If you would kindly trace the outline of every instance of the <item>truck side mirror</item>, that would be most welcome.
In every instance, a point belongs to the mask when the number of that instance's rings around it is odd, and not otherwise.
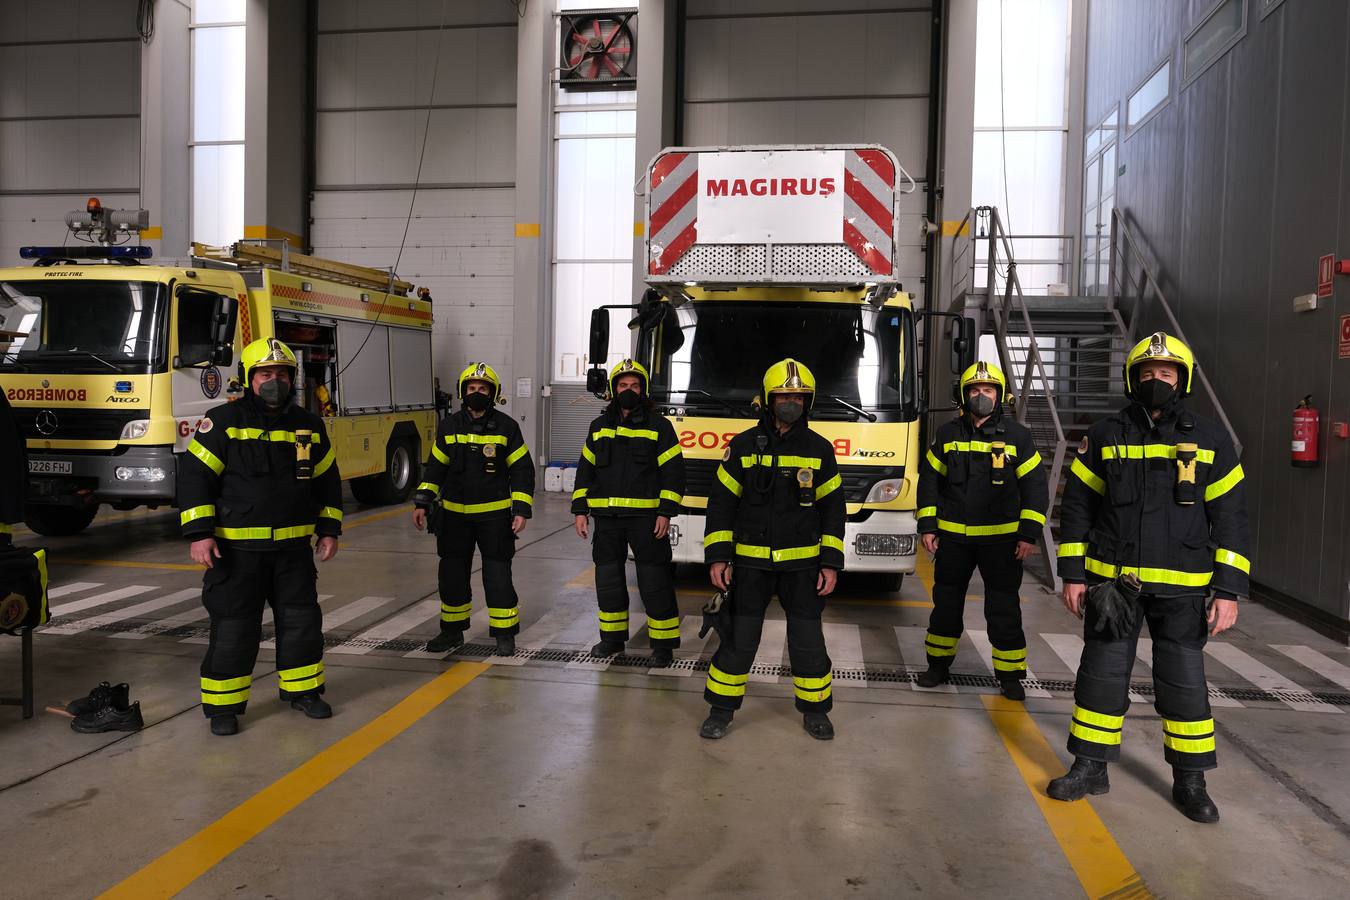
[[[591,314],[589,336],[589,359],[592,365],[598,365],[603,366],[608,356],[610,332],[609,312],[604,309],[594,309]]]
[[[952,319],[949,329],[951,359],[950,363],[952,373],[958,375],[975,362],[977,347],[974,319],[970,317],[963,316]]]
[[[587,391],[599,397],[603,397],[607,393],[609,385],[606,371],[603,367],[595,366],[587,371],[586,386]]]

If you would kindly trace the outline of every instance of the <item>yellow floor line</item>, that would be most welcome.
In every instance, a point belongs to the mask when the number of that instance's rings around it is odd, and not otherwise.
[[[570,588],[595,587],[594,577],[596,572],[593,565],[587,568],[567,582],[564,587]]]
[[[224,859],[419,720],[490,667],[482,663],[461,662],[423,685],[382,715],[320,753],[101,895],[102,898],[171,898]]]
[[[58,556],[53,561],[62,565],[102,566],[144,569],[155,569],[179,571],[192,571],[199,572],[204,571],[202,566],[192,563],[183,564],[171,563],[155,563],[147,562],[101,559],[74,559]]]
[[[389,510],[365,516],[361,518],[348,521],[344,521],[343,526],[344,531],[356,527],[391,518],[398,515],[406,514],[412,510],[413,506],[409,503]]]

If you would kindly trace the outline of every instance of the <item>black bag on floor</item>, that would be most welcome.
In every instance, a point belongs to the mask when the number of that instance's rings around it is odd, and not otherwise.
[[[29,548],[14,546],[0,547],[0,633],[14,633],[23,628],[33,628],[46,623],[50,617],[47,594],[48,586],[47,559],[45,548]]]

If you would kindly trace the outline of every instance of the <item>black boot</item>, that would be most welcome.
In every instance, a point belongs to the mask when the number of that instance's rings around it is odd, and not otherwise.
[[[507,635],[496,637],[496,655],[506,657],[513,656],[516,651],[515,641],[514,636]]]
[[[210,717],[210,730],[213,735],[222,736],[235,735],[239,730],[239,726],[237,716],[230,714]]]
[[[810,736],[818,740],[832,740],[835,735],[834,728],[827,714],[821,713],[805,713],[803,719],[803,727]]]
[[[77,732],[89,734],[113,731],[139,731],[143,726],[143,719],[138,701],[120,709],[110,705],[106,705],[95,711],[77,717],[71,721],[71,729]]]
[[[1174,768],[1173,798],[1185,816],[1193,821],[1201,823],[1213,823],[1219,821],[1219,811],[1207,792],[1205,779],[1203,771],[1189,771]]]
[[[604,658],[622,653],[625,648],[625,644],[620,641],[601,640],[590,649],[590,656]]]
[[[670,666],[673,661],[673,651],[668,647],[654,647],[649,658],[649,668],[665,668]]]
[[[734,711],[716,707],[712,707],[709,715],[702,724],[699,732],[701,737],[714,740],[723,738],[726,734],[733,717]]]
[[[948,682],[950,665],[930,663],[928,669],[917,677],[917,685],[924,688],[933,688]]]
[[[76,717],[96,712],[105,706],[110,706],[123,711],[129,707],[129,686],[126,682],[114,685],[104,681],[94,688],[84,697],[71,701],[66,707],[66,711]]]
[[[442,630],[439,635],[428,642],[425,648],[425,652],[432,653],[444,653],[464,643],[464,632],[459,630]]]
[[[1025,701],[1026,695],[1022,680],[1017,678],[999,678],[999,685],[1002,696],[1008,699],[1016,701]]]
[[[307,717],[315,719],[324,719],[329,718],[333,715],[332,707],[318,694],[306,694],[291,701],[292,708],[304,712]]]
[[[1068,773],[1050,781],[1046,790],[1047,795],[1054,799],[1064,801],[1075,801],[1087,795],[1101,795],[1109,792],[1109,783],[1106,763],[1077,756]]]

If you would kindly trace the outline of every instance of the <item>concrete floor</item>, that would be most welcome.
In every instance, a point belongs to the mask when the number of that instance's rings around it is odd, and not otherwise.
[[[772,650],[764,657],[730,735],[719,743],[700,740],[702,670],[716,640],[687,642],[676,669],[654,674],[638,664],[646,638],[632,640],[633,661],[590,663],[577,653],[594,641],[593,571],[560,495],[542,495],[516,558],[523,628],[518,659],[494,663],[442,701],[408,714],[423,693],[477,667],[487,625],[479,604],[466,651],[442,660],[416,650],[436,629],[434,542],[413,531],[406,511],[347,506],[347,532],[338,559],[319,568],[330,649],[326,659],[333,720],[312,722],[274,700],[272,653],[261,653],[253,703],[237,738],[212,738],[197,706],[197,674],[205,623],[192,591],[199,583],[170,512],[105,513],[85,535],[49,541],[57,621],[37,637],[39,706],[62,704],[102,679],[130,681],[148,725],[140,734],[78,735],[52,713],[24,722],[13,707],[0,708],[0,821],[5,822],[4,895],[38,898],[96,895],[149,866],[124,894],[200,897],[897,897],[1073,897],[1106,895],[1190,897],[1343,896],[1350,869],[1350,650],[1257,606],[1244,606],[1239,628],[1210,656],[1222,766],[1209,780],[1224,819],[1217,827],[1192,824],[1172,809],[1158,721],[1147,701],[1134,706],[1110,794],[1069,806],[1036,799],[1063,762],[1078,623],[1032,582],[1023,591],[1031,669],[1049,690],[1012,710],[995,698],[979,641],[980,603],[972,601],[955,671],[972,676],[954,690],[916,691],[906,673],[921,668],[929,566],[890,596],[847,581],[825,614],[836,673],[835,742],[817,743],[804,734]],[[693,622],[708,591],[698,570],[681,571],[681,611]],[[17,688],[19,641],[0,638],[0,689]],[[1141,663],[1134,677],[1146,693],[1149,669]]]

